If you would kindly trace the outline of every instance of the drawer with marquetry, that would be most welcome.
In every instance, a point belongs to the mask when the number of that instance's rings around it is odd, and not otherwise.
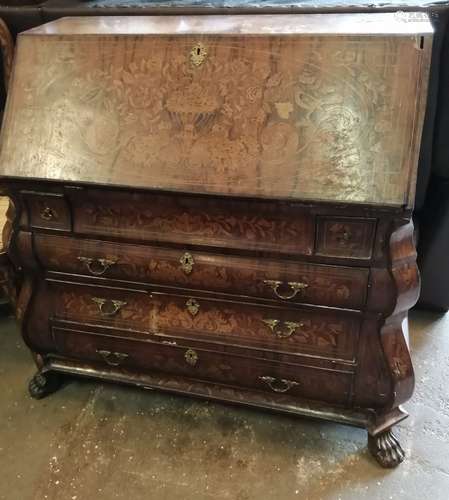
[[[355,360],[361,318],[359,314],[328,309],[320,310],[267,306],[209,298],[141,291],[133,291],[115,288],[86,286],[71,284],[69,289],[64,283],[49,282],[53,303],[54,319],[115,328],[124,328],[161,337],[195,339],[222,344],[229,344],[274,352],[307,355],[316,355],[333,359]]]
[[[36,233],[34,237],[34,248],[40,263],[49,271],[159,285],[195,290],[202,290],[285,302],[314,304],[362,310],[366,298],[369,270],[362,268],[313,264],[282,260],[258,259],[215,254],[191,250],[187,251],[150,246],[117,243]]]
[[[110,193],[92,189],[73,192],[68,197],[72,207],[74,232],[86,235],[112,236],[130,240],[163,242],[242,250],[276,252],[291,254],[312,255],[315,242],[315,217],[300,204],[273,200],[265,200],[227,199],[222,197],[143,193],[120,191]]]
[[[188,378],[235,386],[242,386],[266,392],[285,393],[302,398],[323,400],[331,403],[348,404],[351,394],[354,373],[352,368],[337,369],[275,363],[207,350],[193,349],[186,344],[173,346],[158,344],[147,338],[138,340],[127,338],[126,333],[122,336],[118,333],[101,334],[68,328],[53,327],[52,332],[55,343],[55,351],[54,355],[93,362],[115,370],[135,370],[141,373],[161,372],[184,376]]]
[[[151,294],[144,290],[134,290],[110,287],[100,287],[48,280],[47,284],[53,319],[67,321],[119,328],[124,328],[147,334],[155,328],[154,317],[154,312],[151,301]]]
[[[48,229],[65,232],[71,231],[72,227],[72,220],[69,200],[62,193],[52,192],[45,192],[26,190],[22,190],[20,193],[25,209],[22,214],[21,224],[34,229]]]

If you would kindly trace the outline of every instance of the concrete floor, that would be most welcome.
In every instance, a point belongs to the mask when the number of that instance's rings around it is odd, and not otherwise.
[[[330,499],[353,500],[372,499],[449,500],[449,317],[414,311],[411,323],[411,342],[417,377],[417,387],[414,398],[407,406],[412,416],[397,428],[407,454],[407,461],[393,471],[381,470],[366,451],[366,435],[364,431],[334,424],[270,414],[113,385],[71,379],[59,392],[41,401],[30,400],[26,390],[26,382],[34,371],[33,363],[19,336],[12,320],[2,319],[0,326],[0,500],[100,500],[104,499],[155,500],[191,499],[200,500],[251,500]]]

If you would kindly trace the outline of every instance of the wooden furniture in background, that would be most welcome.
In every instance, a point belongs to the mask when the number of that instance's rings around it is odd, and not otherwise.
[[[30,384],[31,395],[40,398],[58,387],[58,373],[82,375],[358,425],[368,429],[370,451],[384,467],[396,466],[403,458],[403,451],[390,429],[407,415],[399,406],[412,395],[414,380],[404,327],[408,310],[417,300],[419,279],[415,261],[411,216],[431,43],[431,28],[425,15],[400,13],[360,15],[279,15],[62,19],[19,35],[17,56],[2,136],[1,187],[17,208],[8,253],[25,275],[17,307],[25,341],[34,353],[39,371]]]
[[[11,35],[8,28],[2,19],[0,19],[0,47],[3,81],[3,86],[0,82],[1,90],[1,100],[3,104],[10,79],[14,52],[14,47]],[[14,300],[15,294],[13,282],[15,281],[8,256],[1,242],[0,244],[0,313],[9,312],[9,301]],[[7,223],[6,214],[9,202],[8,198],[0,197],[0,230],[1,232]],[[3,110],[0,114],[0,122],[3,118]],[[6,233],[2,241],[8,241]]]

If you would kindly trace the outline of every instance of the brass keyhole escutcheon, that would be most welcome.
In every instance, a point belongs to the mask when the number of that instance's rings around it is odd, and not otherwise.
[[[185,252],[180,258],[179,261],[181,265],[181,269],[183,270],[185,274],[189,275],[192,271],[194,263],[194,261],[193,257],[189,252]]]
[[[192,65],[197,67],[201,65],[205,60],[207,56],[207,50],[205,46],[200,42],[199,42],[192,47],[190,54],[190,58]]]
[[[186,307],[188,311],[191,315],[193,317],[197,315],[199,311],[200,307],[200,305],[195,299],[191,298],[186,302]]]
[[[57,215],[55,211],[51,207],[47,206],[45,206],[41,209],[40,216],[41,218],[46,221],[50,221],[56,219],[57,219]]]

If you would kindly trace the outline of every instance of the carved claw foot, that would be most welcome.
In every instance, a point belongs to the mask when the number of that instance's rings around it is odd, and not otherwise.
[[[60,384],[60,378],[57,374],[52,372],[48,372],[42,373],[38,372],[30,381],[28,387],[29,392],[30,396],[36,399],[41,399],[50,394],[54,392],[59,388]]]
[[[400,464],[405,459],[405,454],[398,441],[391,429],[388,430],[374,436],[368,434],[368,447],[370,452],[381,466],[385,468],[393,468]]]

